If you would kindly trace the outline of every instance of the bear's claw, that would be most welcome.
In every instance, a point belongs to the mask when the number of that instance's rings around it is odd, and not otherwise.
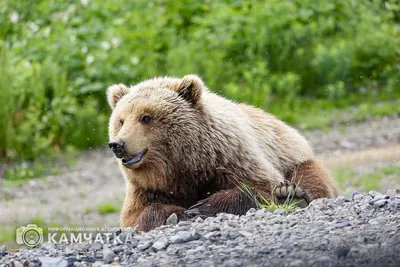
[[[296,205],[302,208],[304,208],[308,206],[309,202],[308,196],[307,195],[302,188],[298,186],[298,185],[285,183],[280,186],[276,187],[274,191],[274,194],[280,204],[283,203],[287,202],[287,201],[296,203]]]
[[[204,218],[212,216],[215,216],[215,213],[211,212],[210,207],[211,209],[211,204],[208,204],[202,201],[200,201],[187,209],[184,213],[189,216],[193,218],[194,217],[200,217]]]

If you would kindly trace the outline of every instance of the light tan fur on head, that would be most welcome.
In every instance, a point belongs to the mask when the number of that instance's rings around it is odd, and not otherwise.
[[[129,90],[126,86],[122,84],[117,84],[119,85],[113,85],[107,88],[107,93],[106,91],[107,96],[107,100],[111,108],[114,109],[116,105],[117,102],[125,95],[129,92]]]

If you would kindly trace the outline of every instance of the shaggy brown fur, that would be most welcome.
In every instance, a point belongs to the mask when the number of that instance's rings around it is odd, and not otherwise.
[[[270,195],[274,188],[292,180],[303,188],[308,201],[318,197],[334,197],[337,192],[328,175],[314,160],[313,152],[307,141],[294,129],[261,110],[245,105],[239,105],[210,92],[200,79],[194,75],[188,75],[181,79],[175,78],[157,78],[143,82],[130,88],[120,85],[109,86],[107,93],[108,101],[113,110],[109,124],[110,146],[116,155],[127,184],[127,191],[121,215],[121,225],[133,227],[147,231],[163,224],[172,213],[177,213],[181,220],[193,216],[211,216],[221,212],[243,214],[250,208],[256,206],[254,200],[241,190],[240,184],[245,183],[255,192],[260,193],[269,200],[275,199]]]

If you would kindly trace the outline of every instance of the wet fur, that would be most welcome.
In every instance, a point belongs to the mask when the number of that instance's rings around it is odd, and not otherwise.
[[[164,224],[169,215],[176,212],[181,219],[187,218],[186,210],[198,202],[196,208],[202,215],[211,216],[221,212],[243,214],[250,208],[256,205],[252,198],[243,193],[238,186],[243,181],[254,190],[264,195],[267,199],[272,200],[271,194],[273,187],[290,180],[299,183],[310,199],[321,197],[334,197],[337,192],[327,172],[315,162],[312,150],[307,141],[297,131],[271,115],[253,107],[232,102],[209,91],[200,79],[194,75],[188,75],[181,79],[175,78],[157,78],[143,82],[129,89],[122,85],[114,85],[108,89],[107,98],[114,111],[110,119],[110,141],[122,137],[126,142],[128,152],[134,154],[146,147],[149,151],[145,159],[137,168],[132,169],[124,168],[118,160],[127,183],[127,191],[121,215],[121,225],[133,227],[147,231]],[[157,119],[153,124],[144,126],[138,123],[138,118],[144,113],[151,114]],[[124,118],[124,124],[118,123]]]

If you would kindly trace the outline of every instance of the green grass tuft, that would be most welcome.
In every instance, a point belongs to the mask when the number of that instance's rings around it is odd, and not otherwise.
[[[106,214],[114,213],[119,212],[120,208],[115,205],[111,203],[104,203],[106,204],[102,204],[97,207],[97,211],[101,214],[105,215]]]
[[[263,196],[260,192],[255,191],[248,185],[242,182],[241,182],[239,187],[243,193],[244,193],[253,200],[259,210],[263,208],[267,210],[272,212],[276,210],[277,209],[281,209],[285,211],[292,211],[296,209],[297,205],[295,201],[293,201],[293,198],[288,197],[284,203],[280,204],[273,202],[275,201],[270,201]]]

